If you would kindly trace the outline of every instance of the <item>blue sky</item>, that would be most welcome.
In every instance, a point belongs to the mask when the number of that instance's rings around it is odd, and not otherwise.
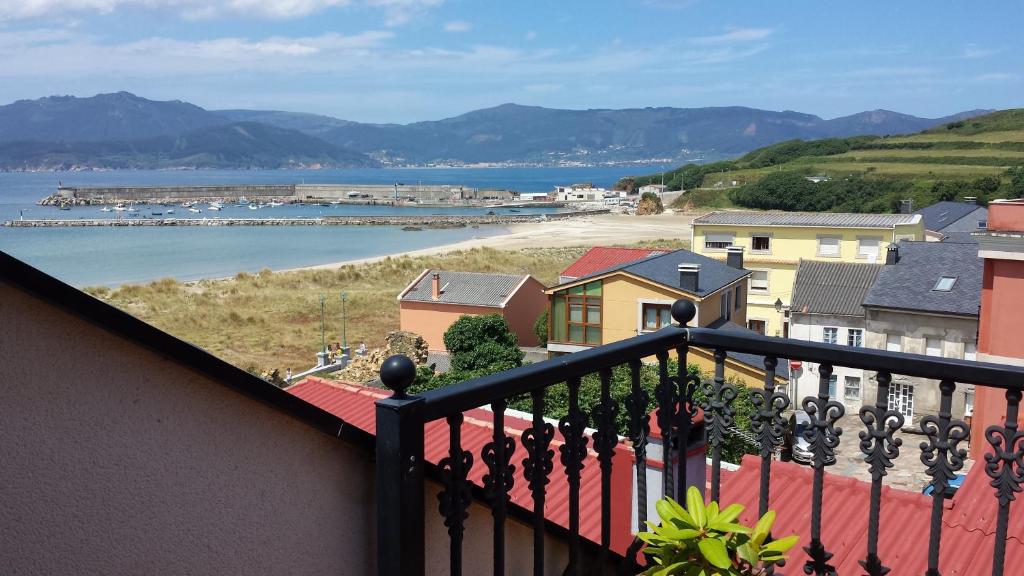
[[[1024,36],[1019,31],[1022,10],[1018,2],[873,1],[567,0],[0,0],[0,103],[53,94],[85,95],[125,90],[153,99],[181,99],[209,108],[254,108],[314,112],[362,122],[409,122],[442,118],[507,102],[565,108],[689,107],[738,105],[813,113],[828,118],[880,107],[930,117],[968,109],[1024,107]]]

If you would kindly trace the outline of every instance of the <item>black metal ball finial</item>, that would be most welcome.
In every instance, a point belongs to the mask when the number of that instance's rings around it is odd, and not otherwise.
[[[414,381],[416,376],[416,366],[409,358],[403,355],[394,355],[387,358],[382,364],[380,370],[380,377],[383,384],[394,392],[392,397],[397,398],[403,398],[406,396],[405,392]]]
[[[683,299],[679,299],[672,304],[671,311],[672,318],[682,326],[684,326],[696,316],[696,307],[693,302]]]

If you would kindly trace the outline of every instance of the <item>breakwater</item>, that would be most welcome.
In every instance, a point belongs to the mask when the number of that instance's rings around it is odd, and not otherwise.
[[[407,216],[379,215],[333,216],[313,218],[152,218],[88,219],[30,219],[5,221],[4,226],[18,228],[88,227],[102,226],[107,227],[180,226],[399,226],[437,228],[454,228],[475,225],[495,225],[552,221],[610,213],[609,209],[599,209],[534,215],[451,215]]]

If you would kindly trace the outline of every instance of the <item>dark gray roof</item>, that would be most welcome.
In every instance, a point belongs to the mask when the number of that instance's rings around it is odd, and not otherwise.
[[[978,245],[966,243],[926,242],[901,241],[898,246],[900,258],[897,264],[882,266],[877,279],[864,300],[864,306],[898,309],[912,311],[977,316],[979,311],[983,269],[983,260],[978,257]],[[940,277],[957,277],[952,289],[947,292],[933,290]]]
[[[944,232],[943,237],[941,241],[945,243],[968,243],[978,245],[978,237],[974,236],[972,232]]]
[[[802,260],[798,266],[791,301],[791,310],[795,313],[830,314],[835,315],[860,316],[864,314],[862,303],[866,295],[878,276],[881,265],[875,264],[812,261]]]
[[[527,275],[498,274],[429,270],[400,297],[402,301],[434,302],[497,307],[501,305],[524,279]],[[440,275],[441,296],[436,300],[432,299],[432,276],[436,273]]]
[[[702,216],[694,220],[693,224],[703,224],[785,226],[874,228],[891,228],[899,224],[912,224],[920,218],[917,214],[870,214],[848,213],[766,211],[719,211]]]
[[[974,212],[981,207],[974,203],[951,201],[941,201],[916,211],[915,213],[921,215],[924,221],[925,229],[933,231],[940,231]]]
[[[729,352],[729,357],[737,361],[763,371],[765,369],[764,364],[764,357],[752,354],[733,352]],[[720,330],[724,332],[754,334],[754,332],[746,328],[731,321],[720,318],[706,327]],[[789,377],[789,364],[788,359],[783,359],[779,358],[777,364],[776,371],[776,375],[788,379]]]
[[[624,271],[662,285],[675,289],[680,291],[678,264],[700,264],[696,295],[701,297],[714,292],[750,274],[749,270],[733,268],[720,261],[683,249],[664,254],[652,256],[638,261],[600,271],[579,279],[581,280],[605,274],[614,271]]]

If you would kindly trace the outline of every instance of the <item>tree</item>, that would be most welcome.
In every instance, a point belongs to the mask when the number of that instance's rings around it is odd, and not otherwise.
[[[534,332],[538,339],[539,346],[546,347],[547,345],[549,329],[549,313],[546,309],[537,319],[533,327]]]
[[[645,192],[642,196],[637,208],[637,215],[644,215],[659,214],[664,212],[664,208],[660,197],[656,194],[649,192]]]
[[[511,330],[506,320],[500,315],[493,314],[480,316],[462,316],[444,333],[444,343],[451,356],[452,372],[480,372],[493,373],[521,366],[524,355],[518,346],[517,337]]]

